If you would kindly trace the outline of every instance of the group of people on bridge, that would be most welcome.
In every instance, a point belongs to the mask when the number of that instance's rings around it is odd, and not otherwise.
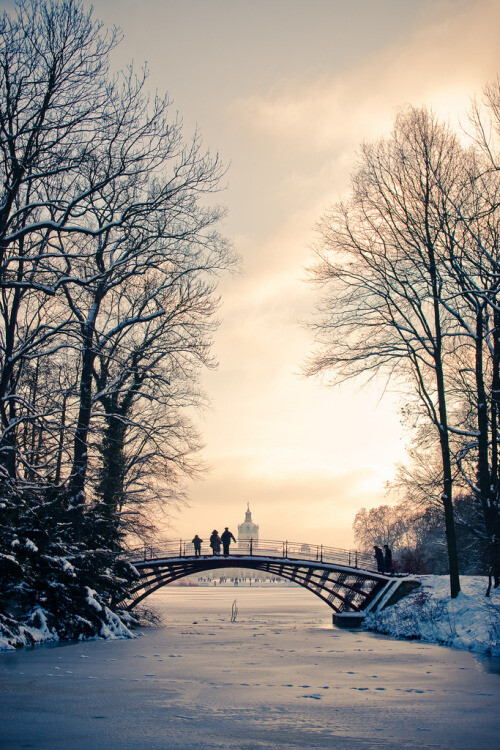
[[[232,541],[236,542],[236,538],[232,534],[226,526],[224,532],[219,536],[218,531],[214,529],[210,537],[209,542],[213,555],[220,556],[221,544],[223,549],[223,556],[229,556],[229,548]],[[201,556],[201,545],[203,540],[196,534],[192,541],[194,546],[195,556]]]
[[[392,573],[392,554],[391,550],[386,543],[384,546],[384,552],[380,547],[376,545],[374,547],[375,552],[374,555],[377,565],[377,569],[379,573]]]

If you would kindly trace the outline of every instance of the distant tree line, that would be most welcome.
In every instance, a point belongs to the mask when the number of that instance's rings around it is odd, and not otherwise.
[[[416,535],[442,534],[443,544],[452,597],[460,591],[459,571],[469,571],[468,551],[473,545],[477,570],[490,575],[496,586],[500,577],[499,454],[500,360],[500,207],[500,81],[486,86],[482,102],[473,104],[468,132],[456,132],[425,108],[405,107],[397,117],[390,137],[361,147],[348,198],[326,212],[319,225],[318,259],[311,276],[323,288],[315,328],[319,345],[309,364],[309,374],[328,373],[336,383],[352,378],[370,379],[377,375],[393,379],[406,395],[403,414],[414,435],[410,465],[401,472],[399,486],[405,496],[395,515],[404,511],[405,534],[415,538],[407,549],[419,550]],[[374,519],[363,513],[357,517],[356,528]]]
[[[232,264],[231,250],[217,229],[223,211],[210,205],[210,197],[219,187],[224,171],[217,157],[204,150],[199,136],[184,140],[180,121],[167,98],[147,94],[147,70],[111,73],[108,58],[122,37],[118,29],[106,30],[78,0],[18,0],[12,13],[4,12],[0,19],[0,543],[1,623],[9,630],[33,617],[66,638],[95,634],[124,595],[134,573],[123,557],[126,537],[144,538],[155,529],[155,517],[171,502],[183,500],[183,480],[199,471],[199,438],[187,414],[204,400],[198,384],[200,368],[213,366],[211,339],[215,324],[217,276]]]

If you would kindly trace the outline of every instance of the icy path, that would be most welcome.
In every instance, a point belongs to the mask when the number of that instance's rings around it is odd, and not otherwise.
[[[155,606],[165,612],[165,628],[144,630],[144,636],[133,641],[90,642],[66,646],[39,647],[35,650],[0,654],[1,703],[0,714],[0,748],[9,750],[32,747],[41,750],[296,750],[391,750],[431,748],[461,750],[500,748],[497,714],[500,694],[500,676],[493,672],[499,661],[479,660],[468,653],[416,642],[397,641],[368,633],[332,630],[330,610],[312,595],[300,589],[216,588],[167,588],[155,596]],[[237,598],[239,611],[237,622],[230,623],[231,605]]]

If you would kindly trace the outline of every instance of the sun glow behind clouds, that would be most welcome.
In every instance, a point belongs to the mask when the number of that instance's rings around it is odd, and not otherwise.
[[[496,0],[371,0],[278,0],[247,3],[224,0],[179,2],[150,0],[145,11],[130,0],[95,0],[96,15],[123,27],[126,37],[121,59],[149,60],[152,88],[168,89],[184,118],[187,134],[198,124],[206,143],[230,164],[228,189],[221,199],[230,207],[226,230],[241,254],[245,275],[222,281],[222,323],[215,340],[220,369],[203,377],[214,406],[201,423],[212,471],[206,480],[191,486],[191,508],[181,514],[169,534],[186,537],[209,528],[240,523],[248,500],[263,536],[294,538],[346,547],[352,542],[351,521],[359,508],[383,503],[385,483],[394,475],[394,463],[403,458],[403,435],[395,394],[379,402],[385,383],[374,383],[364,392],[350,385],[331,390],[300,376],[300,368],[312,347],[311,337],[297,322],[310,317],[316,293],[304,284],[305,268],[312,263],[313,226],[325,209],[349,190],[349,178],[359,144],[389,133],[397,110],[406,103],[427,104],[453,124],[465,124],[469,99],[498,73],[500,5]]]

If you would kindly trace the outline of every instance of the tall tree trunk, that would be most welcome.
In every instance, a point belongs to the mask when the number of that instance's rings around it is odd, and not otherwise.
[[[500,515],[499,511],[500,501],[500,486],[498,453],[500,397],[500,313],[496,308],[493,313],[493,355],[491,393],[491,444],[490,511],[488,515],[488,520],[484,519],[487,525],[487,532],[490,538],[489,553],[490,585],[487,590],[488,595],[491,587],[491,578],[493,576],[495,587],[500,586]]]
[[[57,448],[56,466],[54,480],[55,484],[59,484],[61,478],[62,460],[64,445],[66,418],[66,413],[68,394],[64,392],[63,396],[63,400],[59,432],[58,449]]]
[[[429,224],[427,212],[429,205],[429,193],[426,192],[426,240],[429,263],[429,269],[433,298],[435,339],[434,346],[434,356],[437,392],[438,396],[439,434],[443,472],[443,487],[442,500],[444,512],[450,582],[450,597],[455,599],[460,591],[460,583],[458,557],[453,505],[453,485],[446,398],[446,391],[443,367],[442,329],[440,301],[441,297],[434,248],[429,229]]]
[[[100,447],[102,458],[101,476],[97,491],[101,498],[100,509],[100,515],[106,520],[106,541],[111,547],[117,543],[119,522],[119,514],[124,502],[124,488],[126,476],[126,467],[125,444],[127,426],[124,418],[127,414],[117,414],[115,403],[113,407],[108,402],[107,406],[111,409],[106,415],[106,424],[102,441]]]
[[[16,428],[17,416],[15,397],[17,390],[19,374],[16,369],[14,352],[16,344],[18,318],[21,301],[21,292],[19,288],[14,291],[10,309],[7,309],[7,302],[3,300],[6,307],[3,312],[3,317],[5,325],[4,340],[4,350],[3,354],[4,364],[0,377],[0,414],[2,433],[0,440],[0,466],[8,477],[15,479],[17,472],[17,432]],[[19,280],[22,275],[22,263],[20,263],[17,275]]]
[[[95,358],[94,343],[94,331],[93,322],[82,324],[82,363],[79,393],[79,412],[74,441],[73,460],[69,483],[70,507],[76,514],[76,523],[81,514],[85,501],[85,485],[88,463],[88,436],[92,411],[92,383],[93,367]]]
[[[452,472],[446,408],[443,371],[441,361],[436,360],[436,379],[437,383],[439,412],[440,417],[439,434],[443,472],[443,492],[441,497],[443,505],[450,580],[450,593],[452,598],[456,598],[460,590],[459,568],[452,494],[453,486]]]
[[[484,380],[484,363],[483,359],[484,337],[484,316],[483,311],[480,306],[476,314],[475,366],[475,375],[477,395],[477,414],[478,442],[478,462],[477,467],[479,498],[485,519],[487,523],[491,494],[491,486],[489,460],[489,431],[487,398]]]

